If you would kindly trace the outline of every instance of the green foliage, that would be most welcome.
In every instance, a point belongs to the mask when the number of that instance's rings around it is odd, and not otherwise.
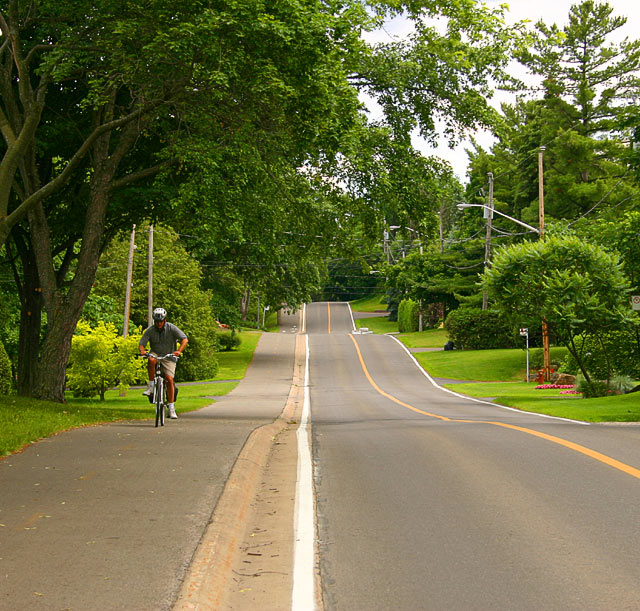
[[[417,331],[419,322],[418,319],[419,312],[418,303],[410,299],[404,299],[399,303],[398,316],[398,330],[402,333]]]
[[[207,379],[214,377],[217,371],[216,348],[216,318],[210,305],[211,293],[200,289],[202,273],[198,262],[190,256],[180,241],[178,235],[170,228],[161,225],[154,227],[153,279],[154,307],[164,307],[168,313],[168,320],[183,330],[190,340],[176,370],[176,381]],[[123,234],[110,245],[101,260],[93,293],[95,302],[113,302],[118,304],[118,310],[124,311],[124,281],[126,280],[129,243],[129,236]],[[146,328],[148,297],[148,226],[142,225],[136,233],[136,254],[134,258],[133,283],[131,303],[131,318],[134,325]]]
[[[587,399],[599,397],[604,397],[608,395],[615,394],[615,392],[610,390],[606,381],[593,379],[589,380],[579,374],[576,378],[576,390],[581,393],[583,398]]]
[[[483,283],[499,309],[514,326],[540,327],[542,318],[546,319],[551,334],[572,353],[586,379],[590,377],[581,352],[576,342],[578,336],[600,336],[621,329],[632,322],[628,300],[629,284],[618,258],[595,245],[573,236],[553,236],[536,242],[519,244],[504,248],[495,257],[491,268],[485,271]]]
[[[477,292],[477,275],[480,268],[478,262],[479,255],[470,247],[468,251],[453,249],[441,253],[435,248],[429,248],[422,254],[414,252],[402,259],[396,264],[387,268],[387,287],[402,295],[406,295],[415,301],[421,302],[423,309],[430,304],[443,304],[444,311],[457,308],[461,300]]]
[[[609,380],[618,375],[626,375],[640,380],[640,328],[636,325],[631,325],[620,331],[614,331],[597,336],[588,336],[576,338],[575,344],[585,368],[597,379]],[[569,352],[563,363],[563,370],[569,373],[576,374],[579,370],[578,360]]]
[[[67,374],[69,387],[77,397],[92,397],[98,395],[103,402],[107,389],[118,385],[124,390],[130,385],[146,378],[146,362],[137,357],[138,353],[137,347],[142,333],[140,329],[124,339],[113,324],[100,321],[93,330],[87,322],[80,321],[73,339]]]
[[[479,308],[462,307],[450,312],[445,321],[444,325],[449,337],[454,343],[457,348],[474,350],[483,349],[510,348],[514,346],[513,333],[511,327],[500,312],[493,310],[483,310]]]
[[[0,395],[5,395],[10,393],[13,388],[13,379],[11,363],[2,343],[0,341]]]
[[[221,351],[231,351],[237,349],[241,344],[241,337],[237,334],[232,331],[224,332],[217,332],[217,340]]]

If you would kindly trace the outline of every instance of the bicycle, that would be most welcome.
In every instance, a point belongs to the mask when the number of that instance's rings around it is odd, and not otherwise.
[[[164,426],[165,418],[165,410],[168,410],[168,404],[166,392],[166,381],[161,366],[161,361],[166,360],[171,360],[176,363],[179,358],[172,353],[161,356],[155,356],[156,361],[154,382],[154,391],[152,395],[149,395],[149,402],[155,405],[155,427]],[[178,387],[174,385],[174,403],[177,399],[178,393]],[[148,359],[151,355],[147,353],[141,356]]]

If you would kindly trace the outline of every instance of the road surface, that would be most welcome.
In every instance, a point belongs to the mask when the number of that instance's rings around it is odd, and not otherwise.
[[[346,304],[325,303],[308,306],[306,331],[309,335],[312,430],[317,505],[319,561],[325,609],[347,610],[486,609],[640,609],[640,426],[586,425],[503,409],[462,398],[435,388],[391,336],[350,335],[351,317]]]

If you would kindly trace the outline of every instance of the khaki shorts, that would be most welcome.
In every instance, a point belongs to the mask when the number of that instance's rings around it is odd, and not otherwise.
[[[164,375],[175,379],[176,362],[171,360],[167,359],[160,361],[161,370]],[[152,352],[150,356],[157,357],[158,355]]]

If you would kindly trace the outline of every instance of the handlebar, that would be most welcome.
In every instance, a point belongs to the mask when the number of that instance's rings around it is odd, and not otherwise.
[[[172,353],[169,353],[163,356],[154,356],[153,359],[154,358],[158,361],[166,360],[170,360],[174,362],[178,361],[179,356],[177,356]],[[141,355],[140,354],[141,358],[145,358],[148,359],[153,357],[152,356],[148,351],[147,353]]]

